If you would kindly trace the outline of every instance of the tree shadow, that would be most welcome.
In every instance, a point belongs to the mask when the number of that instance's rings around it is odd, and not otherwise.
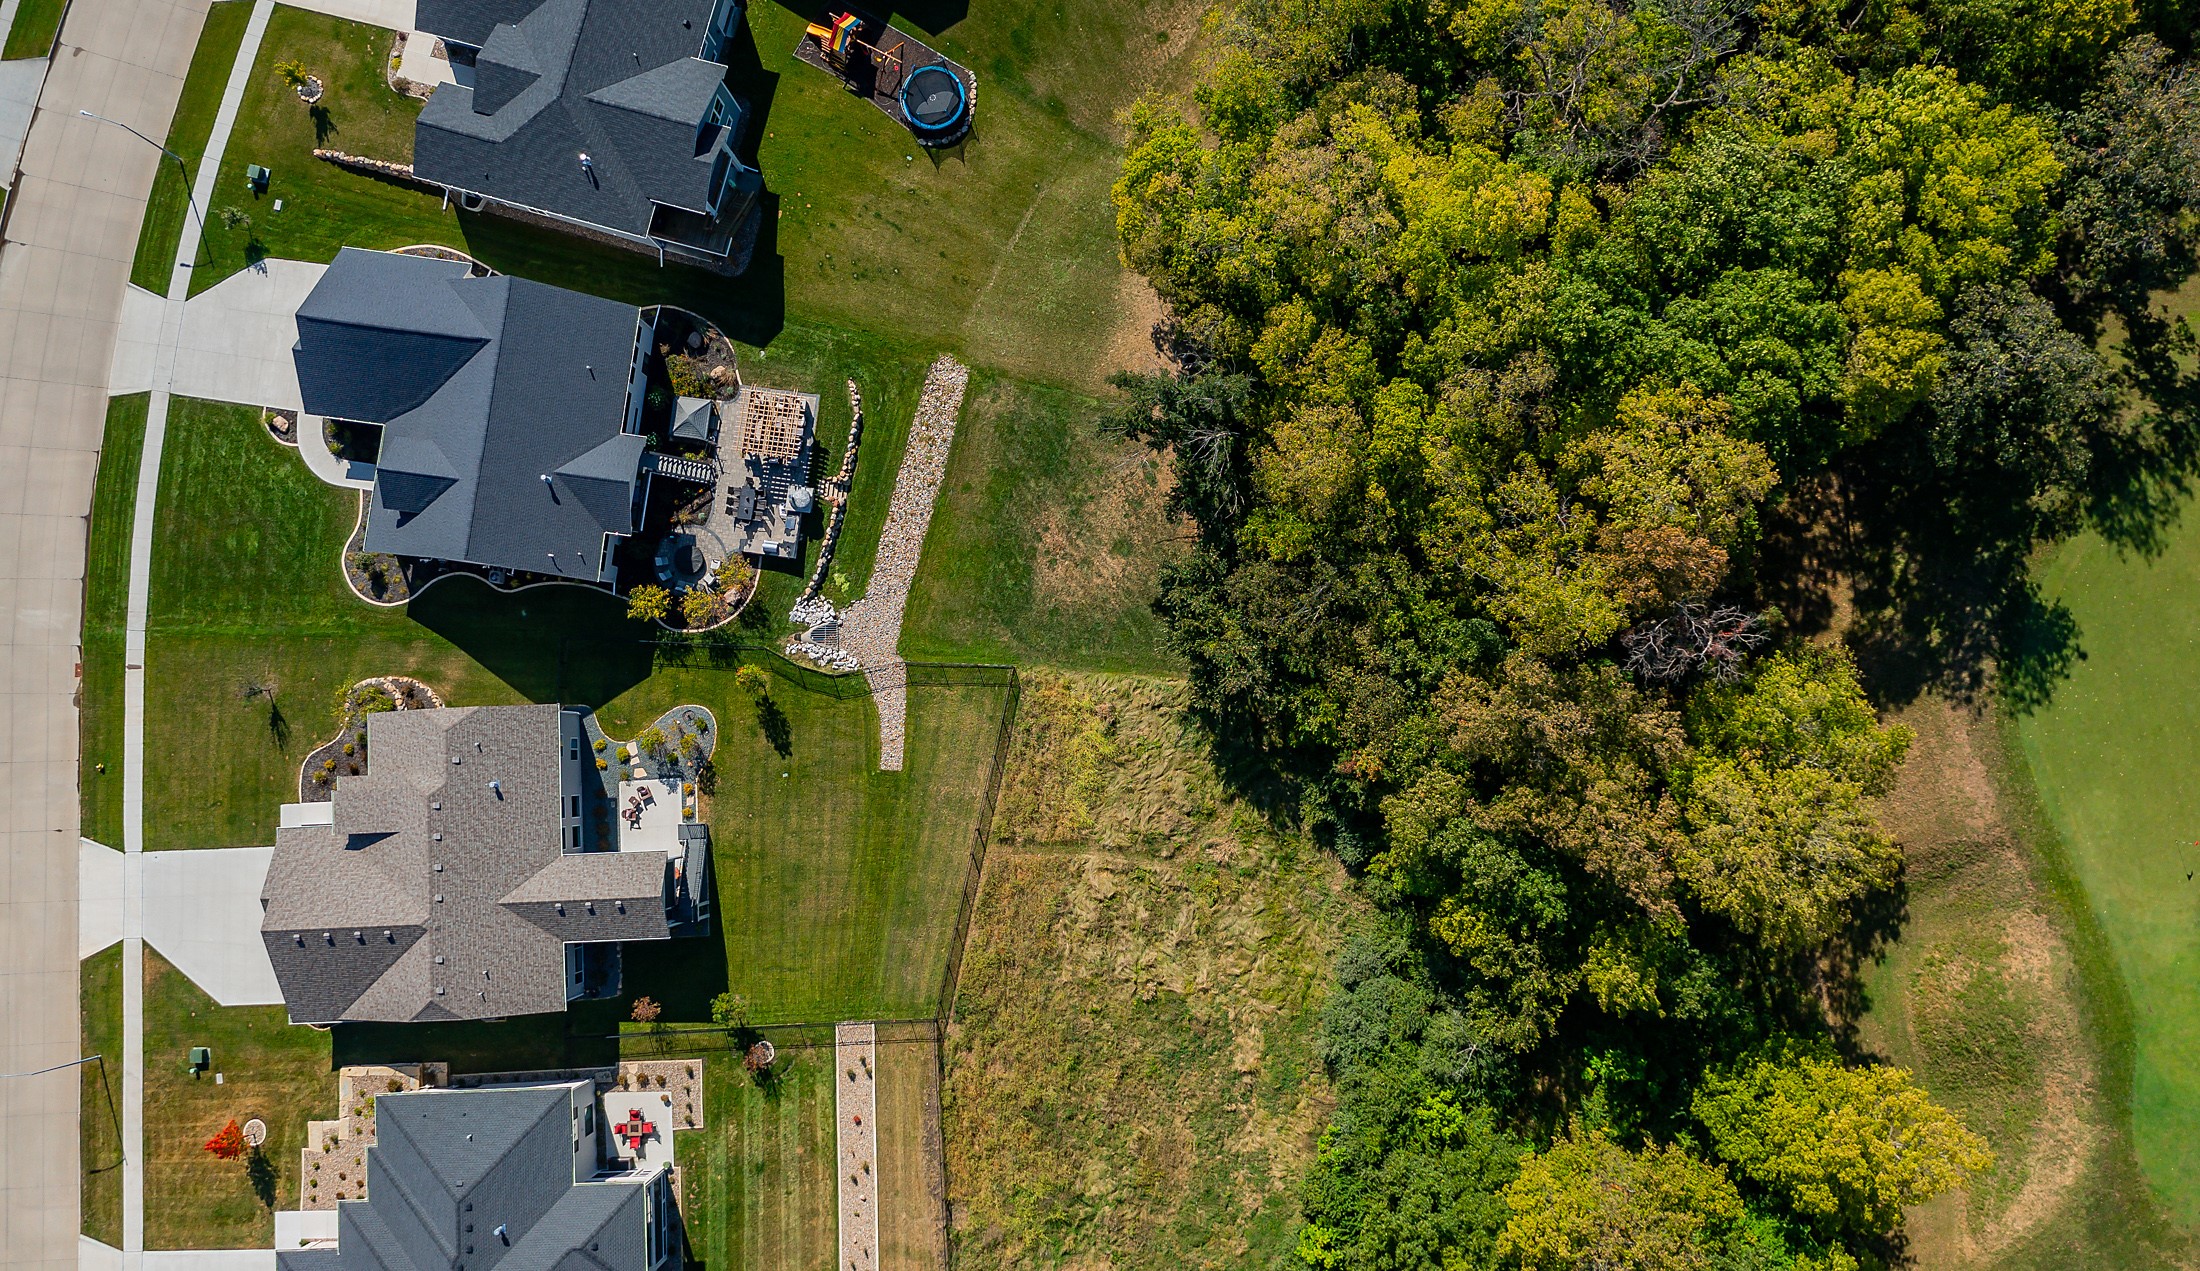
[[[278,750],[287,750],[291,739],[292,729],[288,718],[284,713],[276,696],[271,692],[267,697],[267,726],[271,740]]]
[[[1851,910],[1851,921],[1823,952],[1817,974],[1834,1043],[1853,1058],[1861,1058],[1864,1049],[1857,1026],[1873,1007],[1865,974],[1884,959],[1887,952],[1901,936],[1909,920],[1907,874],[1899,874],[1889,887],[1867,893]]]
[[[793,749],[791,723],[785,711],[769,695],[756,699],[756,712],[759,726],[763,736],[782,759],[791,757]]]
[[[326,148],[328,141],[338,130],[332,115],[325,104],[315,104],[310,107],[308,112],[314,129],[317,148]]]
[[[248,1154],[246,1161],[246,1170],[248,1181],[255,1196],[265,1208],[273,1209],[276,1199],[276,1170],[260,1146],[253,1146]]]

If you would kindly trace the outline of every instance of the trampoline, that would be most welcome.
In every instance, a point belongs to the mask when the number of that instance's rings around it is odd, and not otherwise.
[[[907,123],[922,138],[939,138],[952,133],[964,126],[968,109],[965,89],[960,79],[946,66],[935,64],[920,67],[909,73],[900,90],[901,109]]]

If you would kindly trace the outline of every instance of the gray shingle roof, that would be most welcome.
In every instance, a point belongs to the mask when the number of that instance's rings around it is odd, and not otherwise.
[[[365,544],[370,551],[498,566],[585,581],[608,581],[613,574],[605,535],[632,533],[643,437],[625,432],[640,313],[631,306],[522,279],[469,276],[463,263],[345,248],[300,307],[294,357],[307,413],[384,425]]]
[[[593,1100],[594,1084],[418,1091],[376,1098],[376,1142],[367,1149],[366,1199],[339,1204],[336,1248],[277,1252],[280,1271],[566,1271],[648,1271],[646,1188],[635,1180],[592,1181],[596,1159],[575,1125],[582,1107]]]
[[[561,710],[549,705],[405,711],[368,716],[367,773],[336,781],[332,824],[280,829],[263,893],[263,939],[294,1021],[320,1023],[344,1020],[416,1021],[497,1017],[564,1010],[566,1003],[564,944],[667,938],[668,859],[662,853],[565,852],[560,782]]]
[[[473,87],[446,83],[435,90],[418,118],[413,171],[425,180],[642,237],[650,233],[655,205],[708,212],[717,147],[715,137],[698,130],[726,77],[725,65],[702,58],[714,0],[538,0],[531,5],[431,2],[420,6],[421,28],[480,46]],[[719,212],[730,223],[744,216],[757,183],[745,181]],[[736,98],[730,136],[737,142],[746,123],[747,108]]]

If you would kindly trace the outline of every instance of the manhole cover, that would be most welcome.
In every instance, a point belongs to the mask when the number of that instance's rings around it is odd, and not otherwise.
[[[244,1140],[249,1146],[256,1147],[263,1145],[267,1137],[267,1128],[264,1122],[257,1118],[247,1120],[242,1128]]]

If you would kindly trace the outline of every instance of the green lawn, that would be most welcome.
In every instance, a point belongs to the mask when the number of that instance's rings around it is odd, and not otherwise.
[[[81,834],[120,850],[122,845],[121,776],[124,627],[127,619],[128,551],[148,401],[146,394],[111,399],[97,471],[91,516],[95,530],[88,539],[82,635],[83,676],[79,714]]]
[[[80,1041],[83,1055],[102,1055],[102,1062],[84,1065],[80,1082],[81,1232],[116,1248],[121,1248],[122,1158],[119,1131],[122,1060],[122,947],[119,943],[84,960],[80,966]]]
[[[1167,671],[1173,664],[1157,649],[1158,622],[1151,609],[1160,567],[1180,549],[1188,529],[1166,514],[1163,463],[1140,446],[1103,441],[1095,426],[1105,404],[1072,392],[1037,388],[994,376],[977,376],[967,394],[948,471],[910,599],[902,642],[904,656],[933,660],[1038,663],[1068,668],[1122,671]]]
[[[1896,716],[1916,737],[1881,815],[1903,846],[1906,864],[1899,928],[1862,970],[1858,1039],[1866,1050],[1916,1073],[1928,1091],[1987,1139],[1995,1160],[1964,1189],[1909,1212],[1905,1225],[1908,1252],[1918,1267],[1962,1266],[2009,1271],[2136,1271],[2185,1263],[2184,1240],[2161,1215],[2133,1155],[2128,1124],[2130,1029],[2115,966],[2020,768],[2011,722],[1925,697]]]
[[[734,1055],[713,1054],[705,1062],[705,1124],[702,1130],[678,1132],[674,1148],[682,1171],[682,1210],[692,1259],[709,1268],[769,1268],[773,1271],[832,1271],[837,1259],[833,1054],[829,1042],[822,1046],[781,1048],[773,1082],[761,1086],[750,1078]]]
[[[2139,1165],[2174,1217],[2200,1226],[2200,953],[2200,830],[2200,647],[2190,634],[2200,622],[2200,525],[2188,514],[2154,561],[2122,556],[2097,539],[2079,539],[2060,550],[2041,573],[2042,587],[2068,605],[2080,624],[2085,654],[2047,708],[2020,723],[2019,736],[2040,796],[2106,938],[2130,1000],[2133,1029],[2131,1125]]]
[[[194,177],[205,150],[223,90],[236,58],[252,7],[249,0],[220,0],[210,5],[166,139],[166,149],[175,153]],[[190,184],[183,167],[163,156],[151,188],[132,267],[131,283],[160,295],[166,295],[190,205]]]
[[[705,1022],[710,996],[728,987],[746,996],[758,1024],[929,1016],[934,1011],[957,915],[980,799],[997,738],[1007,690],[972,686],[910,688],[906,771],[877,772],[877,723],[869,697],[838,698],[778,682],[772,698],[786,719],[786,756],[774,749],[726,668],[667,668],[600,711],[606,730],[623,737],[673,702],[700,701],[722,719],[718,795],[711,801],[717,937],[724,945],[723,966],[706,965],[688,942],[628,947],[625,988],[663,1002],[667,1020]]]
[[[220,1007],[154,951],[145,951],[144,1027],[145,1247],[149,1249],[270,1248],[275,1208],[296,1208],[300,1151],[308,1119],[334,1117],[337,1092],[328,1033],[289,1024],[282,1007]],[[261,1168],[246,1160],[219,1161],[202,1146],[231,1119],[242,1122],[256,1116],[269,1126]],[[187,1071],[188,1052],[193,1045],[211,1048],[213,1072],[196,1078]]]
[[[51,51],[66,11],[68,0],[22,0],[6,36],[4,47],[0,47],[0,59],[9,60],[47,57]]]

